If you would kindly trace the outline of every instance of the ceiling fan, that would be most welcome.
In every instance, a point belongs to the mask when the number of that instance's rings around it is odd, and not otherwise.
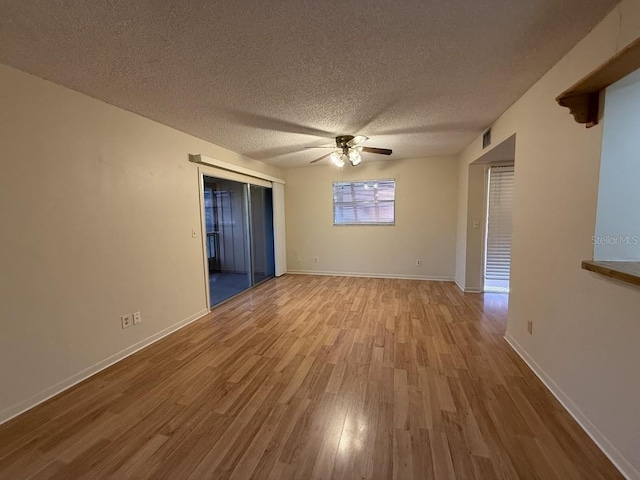
[[[333,149],[334,151],[310,162],[313,164],[329,156],[332,162],[339,167],[343,167],[347,160],[352,166],[356,166],[362,162],[361,152],[365,152],[377,154],[388,155],[392,155],[392,149],[387,149],[361,146],[360,144],[368,140],[368,137],[361,135],[356,136],[350,135],[340,135],[335,138],[336,146],[324,147],[304,147],[307,148],[326,148]]]

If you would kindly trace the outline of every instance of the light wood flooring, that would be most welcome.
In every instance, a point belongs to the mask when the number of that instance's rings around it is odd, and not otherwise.
[[[211,314],[0,427],[0,479],[218,479],[369,478],[382,479],[618,479],[620,474],[503,339],[507,302],[506,295],[462,294],[454,284],[419,281],[289,275],[269,281],[217,308]]]

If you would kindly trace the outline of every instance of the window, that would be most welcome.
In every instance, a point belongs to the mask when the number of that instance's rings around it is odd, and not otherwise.
[[[395,225],[395,180],[374,180],[373,181],[333,182],[334,225]]]

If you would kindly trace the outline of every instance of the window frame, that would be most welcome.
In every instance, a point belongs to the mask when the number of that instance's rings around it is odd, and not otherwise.
[[[396,180],[393,178],[383,178],[381,179],[355,180],[342,180],[332,181],[331,188],[333,216],[332,222],[334,227],[351,226],[395,226],[396,222]],[[353,186],[355,184],[381,183],[380,182],[393,182],[393,200],[374,201],[376,202],[391,203],[393,212],[393,222],[381,222],[377,221],[369,222],[358,222],[336,223],[336,207],[335,188],[337,184],[345,185],[345,184]],[[358,202],[352,201],[354,202],[337,202],[344,204],[350,204],[355,205],[359,203],[365,203],[365,201]]]

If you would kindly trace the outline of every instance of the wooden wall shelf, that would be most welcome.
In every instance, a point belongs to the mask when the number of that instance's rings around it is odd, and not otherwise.
[[[556,98],[557,102],[562,106],[569,108],[576,122],[583,124],[588,128],[598,124],[600,116],[600,92],[612,84],[640,68],[640,37],[626,47],[618,52],[613,57]]]
[[[640,286],[640,262],[599,261],[582,261],[582,268],[593,272],[613,278],[635,285]]]

